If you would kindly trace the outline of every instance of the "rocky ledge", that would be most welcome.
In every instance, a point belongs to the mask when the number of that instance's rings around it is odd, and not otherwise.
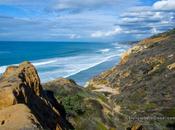
[[[6,72],[4,73],[0,79],[0,130],[20,130],[24,129],[35,130],[65,130],[72,129],[71,125],[69,124],[65,118],[65,113],[63,107],[59,104],[58,103],[54,97],[52,92],[43,90],[36,70],[33,65],[28,62],[24,62],[18,66],[14,66],[7,68]]]

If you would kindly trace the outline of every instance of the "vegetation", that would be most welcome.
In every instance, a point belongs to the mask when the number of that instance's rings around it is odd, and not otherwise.
[[[167,117],[175,117],[175,108],[168,108],[170,109],[166,109],[162,111],[162,114]]]
[[[57,99],[63,106],[66,112],[67,118],[73,125],[74,126],[76,130],[81,130],[85,128],[88,128],[88,130],[108,130],[108,125],[111,128],[115,127],[113,120],[113,116],[111,112],[110,114],[108,111],[109,108],[103,105],[104,104],[108,106],[109,105],[108,100],[104,94],[93,92],[90,90],[81,88],[74,83],[73,82],[65,81],[65,80],[61,79],[61,80],[51,83],[45,84],[45,88],[46,88],[55,92],[54,93]],[[106,113],[102,110],[105,108],[108,113]],[[62,82],[64,81],[64,84]],[[59,84],[63,84],[63,85],[61,85]],[[60,83],[58,84],[55,83]]]
[[[149,104],[145,104],[144,107],[145,110],[150,110],[154,109],[158,107],[155,103],[147,103]]]
[[[84,113],[86,109],[84,103],[83,105],[83,100],[85,98],[78,93],[77,94],[70,96],[68,96],[64,98],[61,100],[62,104],[64,107],[67,113],[70,115],[70,114],[74,116],[83,114]]]

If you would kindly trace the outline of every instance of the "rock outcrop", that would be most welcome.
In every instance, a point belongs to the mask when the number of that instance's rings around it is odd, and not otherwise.
[[[39,78],[36,70],[33,65],[28,62],[25,62],[17,66],[7,68],[6,72],[4,73],[0,79],[0,130],[14,130],[31,129],[46,130],[44,129],[51,130],[64,130],[73,129],[71,125],[66,121],[65,116],[63,109],[59,103],[54,98],[53,93],[45,90],[44,91],[40,83],[40,79]]]

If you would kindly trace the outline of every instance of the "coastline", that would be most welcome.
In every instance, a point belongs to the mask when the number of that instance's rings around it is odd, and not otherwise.
[[[118,64],[113,60],[100,64],[101,68],[110,64],[112,67],[112,62],[115,63],[115,66],[103,72],[89,80],[86,85],[86,88],[78,85],[74,80],[61,78],[42,84],[36,68],[29,62],[24,62],[17,66],[9,66],[1,78],[0,79],[0,107],[1,108],[0,114],[1,128],[10,126],[17,127],[18,130],[24,127],[21,124],[26,124],[30,122],[28,127],[32,128],[37,124],[30,121],[32,120],[26,114],[30,116],[39,125],[35,126],[45,129],[54,129],[66,127],[66,130],[82,129],[97,130],[111,130],[115,129],[126,130],[126,129],[133,130],[158,129],[165,129],[169,130],[175,127],[171,125],[170,117],[174,120],[175,111],[174,113],[174,96],[175,82],[174,78],[175,72],[175,46],[174,41],[175,35],[174,30],[163,34],[160,34],[156,37],[144,39],[124,53],[122,55],[120,61]],[[87,73],[92,74],[93,70],[98,70],[94,67],[87,71]],[[84,77],[80,73],[77,77],[81,78]],[[14,115],[15,119],[8,115]],[[16,113],[21,113],[22,110],[22,114],[15,115]],[[21,123],[16,123],[19,119]],[[20,120],[22,118],[26,120]],[[7,121],[13,121],[13,123]],[[59,122],[60,120],[64,122]]]

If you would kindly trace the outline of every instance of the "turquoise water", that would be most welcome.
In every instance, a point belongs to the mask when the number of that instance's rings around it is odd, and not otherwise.
[[[111,67],[117,63],[120,57],[121,53],[131,46],[127,44],[111,43],[85,42],[0,42],[0,73],[2,74],[5,70],[7,66],[12,65],[16,65],[24,61],[28,61],[32,62],[37,69],[42,82],[46,82],[61,77],[67,77],[71,78],[75,80],[82,85],[93,76],[98,74],[103,71]]]

